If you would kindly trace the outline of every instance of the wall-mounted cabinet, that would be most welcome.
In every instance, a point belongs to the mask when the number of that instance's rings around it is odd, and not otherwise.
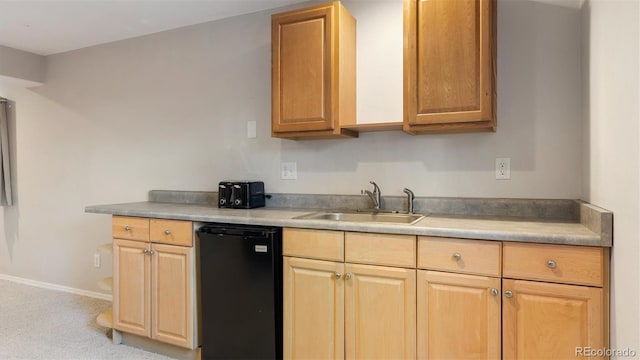
[[[428,1],[404,0],[404,131],[415,134],[425,133],[496,131],[496,0],[432,0]]]
[[[357,132],[342,128],[342,126],[356,123],[356,21],[339,1],[321,5],[273,15],[272,20],[272,136],[291,139],[314,138],[357,137]]]

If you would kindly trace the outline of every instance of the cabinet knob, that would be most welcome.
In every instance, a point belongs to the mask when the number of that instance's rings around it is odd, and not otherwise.
[[[338,272],[335,273],[335,278],[339,280],[341,278],[342,274]]]
[[[460,253],[457,252],[453,254],[453,258],[457,261],[459,261],[461,258],[462,257]]]
[[[490,294],[493,296],[497,296],[499,292],[498,291],[496,288],[492,288],[490,291]]]
[[[347,279],[345,280],[350,280],[352,278],[352,274],[351,273],[347,273],[345,277]]]
[[[171,231],[169,230],[165,230],[164,233],[166,235],[170,235],[171,233]]]
[[[551,269],[555,269],[557,265],[555,261],[551,259],[547,261],[547,267]]]
[[[144,254],[149,254],[149,250],[147,249],[143,249],[142,252]]]
[[[150,255],[154,255],[156,252],[154,250],[150,250],[149,253]]]
[[[131,227],[127,225],[127,226],[124,227],[125,232],[126,231],[130,231],[131,229]]]
[[[511,298],[513,295],[512,291],[511,290],[507,290],[505,291],[505,295],[507,298]]]

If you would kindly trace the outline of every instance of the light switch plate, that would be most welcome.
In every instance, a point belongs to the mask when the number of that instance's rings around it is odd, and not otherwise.
[[[282,162],[281,165],[281,179],[284,180],[296,180],[297,178],[297,163],[295,162]]]
[[[250,138],[256,138],[257,136],[257,134],[256,121],[248,121],[247,124],[247,137]]]

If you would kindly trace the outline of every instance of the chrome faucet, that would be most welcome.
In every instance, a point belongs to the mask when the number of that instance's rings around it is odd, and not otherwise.
[[[408,198],[407,199],[408,203],[407,208],[408,206],[408,214],[413,214],[414,212],[414,200],[415,196],[413,192],[409,189],[404,187],[403,192],[407,194]]]
[[[370,182],[374,187],[374,188],[373,192],[369,191],[370,190],[363,189],[361,190],[361,194],[365,194],[369,196],[370,197],[372,201],[374,206],[373,207],[374,210],[380,210],[381,200],[381,192],[379,187],[374,181],[370,181]]]

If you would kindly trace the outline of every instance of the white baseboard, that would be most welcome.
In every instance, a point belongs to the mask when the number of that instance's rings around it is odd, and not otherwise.
[[[33,280],[4,274],[0,274],[0,279],[46,289],[65,292],[105,300],[112,301],[112,295],[69,287],[50,283]]]

